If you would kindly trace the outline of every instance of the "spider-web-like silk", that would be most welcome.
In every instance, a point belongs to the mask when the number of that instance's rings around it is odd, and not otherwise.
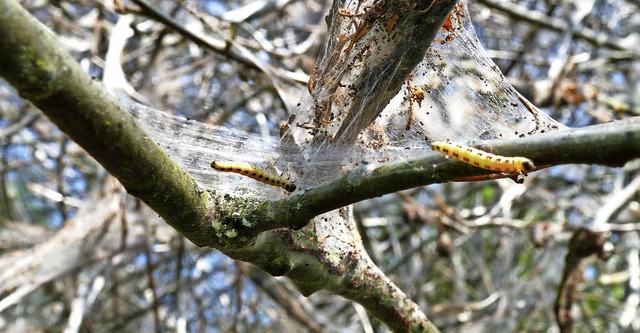
[[[464,3],[457,5],[431,46],[404,82],[398,93],[373,118],[366,107],[368,100],[381,92],[361,90],[354,86],[363,70],[385,50],[384,36],[390,32],[389,19],[363,28],[362,22],[374,4],[370,1],[343,1],[343,7],[333,11],[331,26],[343,40],[328,40],[316,67],[323,69],[312,76],[312,96],[301,97],[300,107],[290,119],[288,133],[282,138],[270,139],[228,128],[204,124],[168,115],[153,109],[134,104],[128,105],[146,131],[183,167],[197,179],[202,187],[219,193],[259,198],[278,198],[287,195],[283,190],[241,176],[212,170],[209,166],[210,160],[247,162],[293,180],[299,191],[331,181],[359,164],[395,163],[432,154],[430,143],[447,139],[456,142],[496,138],[521,137],[558,129],[563,127],[531,105],[516,92],[485,53],[477,38]],[[367,76],[369,80],[384,80],[389,73],[382,73],[380,78]],[[382,86],[364,84],[362,89]]]

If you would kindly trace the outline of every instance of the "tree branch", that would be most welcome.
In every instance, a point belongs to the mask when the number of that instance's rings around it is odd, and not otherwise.
[[[140,198],[163,217],[169,224],[194,243],[202,246],[216,243],[217,239],[211,224],[213,210],[209,197],[198,189],[196,182],[173,162],[136,124],[132,116],[121,107],[105,90],[101,84],[92,80],[49,32],[15,1],[1,1],[0,6],[0,59],[0,73],[19,93],[22,97],[29,100],[47,115],[63,132],[80,145],[122,183],[129,193]]]
[[[276,212],[256,215],[255,210],[275,208],[258,202],[239,198],[214,206],[209,192],[201,191],[194,179],[185,173],[137,126],[132,116],[121,107],[105,90],[102,85],[89,77],[48,31],[14,0],[0,1],[0,54],[4,55],[0,60],[0,73],[21,95],[39,108],[64,132],[82,147],[120,181],[130,194],[137,196],[188,239],[198,245],[218,248],[231,257],[253,263],[273,275],[287,275],[306,296],[318,290],[325,289],[361,303],[372,313],[395,331],[432,332],[438,331],[419,308],[372,263],[351,230],[356,230],[354,225],[341,225],[345,240],[327,234],[323,239],[317,239],[316,228],[334,229],[335,225],[327,218],[300,231],[285,228],[272,230],[282,225],[283,218]],[[244,209],[253,217],[270,217],[274,220],[251,220],[238,213]],[[292,223],[299,227],[309,223],[309,219]],[[243,229],[247,221],[260,227]]]
[[[263,212],[277,211],[286,221],[303,221],[319,214],[364,200],[407,189],[477,176],[495,174],[495,172],[479,169],[434,153],[424,158],[377,166],[363,165],[332,182],[303,192],[280,201],[268,203],[273,207]],[[612,123],[549,133],[519,139],[483,141],[479,144],[472,145],[483,150],[506,156],[525,156],[533,160],[540,169],[555,165],[581,163],[620,166],[631,160],[640,156],[640,117]]]
[[[37,106],[66,133],[123,183],[127,190],[144,201],[173,227],[197,245],[217,247],[231,257],[253,263],[274,275],[286,275],[307,295],[321,289],[329,290],[358,302],[396,331],[436,330],[418,307],[394,285],[370,262],[360,244],[349,244],[355,252],[330,252],[311,227],[297,231],[289,229],[308,225],[310,217],[358,201],[402,189],[450,180],[469,175],[480,175],[488,172],[462,165],[434,154],[423,159],[378,167],[361,167],[332,183],[306,191],[280,202],[259,203],[238,199],[228,205],[236,208],[246,206],[246,213],[238,215],[214,206],[209,194],[200,190],[194,180],[177,166],[136,124],[134,120],[99,84],[91,79],[45,29],[13,0],[0,1],[0,73],[22,96]],[[627,125],[620,123],[597,130],[584,129],[550,134],[510,141],[490,142],[496,153],[530,156],[539,165],[561,163],[591,163],[618,164],[639,155],[640,126],[631,120]],[[214,225],[236,231],[239,237],[233,237],[215,229]],[[250,221],[251,227],[243,227],[243,221]]]
[[[500,2],[492,0],[479,0],[478,2],[486,6],[503,12],[517,19],[555,31],[562,32],[570,29],[568,23],[559,19],[551,18],[543,14],[533,10],[526,10],[519,5],[503,1]],[[603,34],[599,36],[592,30],[584,27],[579,30],[575,31],[574,35],[579,38],[595,46],[603,46],[608,48],[627,52],[635,58],[640,58],[640,54],[635,50],[624,45],[622,41],[612,36]]]

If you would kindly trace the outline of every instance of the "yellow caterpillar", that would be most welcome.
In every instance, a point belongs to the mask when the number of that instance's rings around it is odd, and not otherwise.
[[[471,147],[453,143],[449,141],[440,141],[432,143],[432,148],[437,151],[463,162],[483,169],[508,173],[521,173],[535,170],[535,164],[529,159],[522,157],[506,157],[493,154]]]
[[[263,169],[243,162],[221,162],[211,161],[210,166],[217,171],[237,173],[270,185],[282,188],[289,192],[295,191],[296,185],[292,182],[281,177],[272,175]]]

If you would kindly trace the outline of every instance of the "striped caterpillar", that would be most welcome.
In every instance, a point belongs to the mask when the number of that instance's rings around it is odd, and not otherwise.
[[[210,166],[217,171],[237,173],[270,185],[282,188],[289,192],[295,191],[296,185],[292,182],[281,177],[272,175],[263,169],[243,162],[221,162],[211,161]]]
[[[493,154],[471,147],[446,141],[432,142],[432,148],[439,152],[452,157],[460,161],[483,169],[508,173],[521,173],[535,170],[535,164],[529,159],[522,157],[506,157]]]

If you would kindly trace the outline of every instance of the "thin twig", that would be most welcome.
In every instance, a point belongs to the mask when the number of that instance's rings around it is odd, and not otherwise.
[[[570,29],[569,24],[563,20],[548,17],[548,16],[533,10],[526,10],[519,5],[504,1],[484,0],[477,1],[486,6],[503,12],[516,19],[540,26],[554,31],[563,32]],[[640,53],[626,46],[618,39],[612,36],[603,34],[599,35],[589,28],[584,27],[574,32],[575,36],[595,46],[602,46],[616,50],[625,51],[631,54],[636,58],[640,58]]]

